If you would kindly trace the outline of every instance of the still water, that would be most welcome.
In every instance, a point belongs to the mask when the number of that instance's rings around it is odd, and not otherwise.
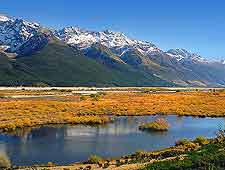
[[[200,135],[211,137],[215,137],[217,129],[225,127],[225,118],[197,118],[189,117],[165,116],[171,126],[168,132],[143,132],[138,130],[138,126],[139,124],[153,120],[158,116],[142,116],[140,117],[119,117],[115,119],[115,122],[102,126],[83,126],[85,125],[71,126],[67,125],[51,127],[42,127],[38,129],[18,131],[14,134],[4,135],[6,134],[0,134],[0,152],[6,153],[15,165],[25,165],[40,164],[50,162],[50,161],[59,164],[67,164],[85,160],[91,155],[94,154],[99,155],[105,158],[110,158],[132,153],[140,149],[148,151],[159,149],[174,145],[175,141],[181,138],[187,138],[192,139]]]

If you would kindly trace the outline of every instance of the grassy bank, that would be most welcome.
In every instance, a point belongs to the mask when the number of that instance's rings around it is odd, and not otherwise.
[[[40,125],[49,124],[66,124],[64,123],[74,124],[82,123],[89,124],[103,124],[111,120],[106,115],[113,115],[117,116],[124,115],[151,115],[160,113],[161,114],[176,114],[182,116],[199,116],[203,117],[207,116],[216,117],[225,117],[225,92],[188,92],[166,93],[161,93],[157,94],[153,93],[131,93],[127,92],[123,93],[119,92],[94,94],[87,96],[73,95],[65,96],[43,97],[41,93],[37,93],[39,97],[33,98],[13,98],[7,93],[6,95],[3,90],[0,99],[0,129],[6,131],[13,130],[16,128],[20,128]],[[29,94],[25,90],[24,94]]]
[[[187,152],[185,155],[171,159],[160,161],[148,164],[143,168],[140,169],[143,170],[224,170],[225,166],[225,139],[220,139],[211,141],[209,144],[204,145],[200,148],[199,149]]]

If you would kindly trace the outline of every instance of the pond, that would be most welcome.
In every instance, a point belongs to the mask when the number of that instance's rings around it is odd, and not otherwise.
[[[0,134],[0,152],[6,153],[9,157],[14,165],[26,165],[41,164],[49,162],[53,162],[59,164],[68,164],[77,162],[87,160],[89,156],[95,154],[107,158],[111,158],[121,156],[132,153],[138,150],[143,150],[150,151],[160,149],[174,145],[175,141],[181,138],[185,138],[192,139],[200,135],[208,137],[215,137],[217,129],[225,127],[225,118],[206,118],[180,117],[172,115],[170,116],[150,116],[128,117],[117,117],[114,122],[103,126],[86,126],[82,125],[72,126],[67,125],[59,126],[48,126],[35,129],[28,129],[15,132],[15,134]],[[154,119],[160,117],[165,117],[172,127],[166,132],[144,132],[138,130],[138,126],[142,123],[154,120]]]

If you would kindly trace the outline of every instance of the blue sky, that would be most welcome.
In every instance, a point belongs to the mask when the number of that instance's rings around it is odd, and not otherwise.
[[[225,0],[0,0],[0,13],[16,17],[20,17],[32,21],[38,22],[45,26],[48,26],[54,28],[61,28],[65,26],[77,26],[98,31],[106,29],[110,29],[114,31],[120,31],[135,39],[146,40],[154,43],[164,50],[172,48],[183,48],[198,53],[207,58],[225,59]]]

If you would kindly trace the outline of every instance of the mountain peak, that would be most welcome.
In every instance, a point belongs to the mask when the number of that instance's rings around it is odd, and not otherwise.
[[[61,39],[68,44],[82,49],[86,49],[97,43],[101,44],[111,49],[119,55],[120,55],[129,48],[138,49],[142,52],[147,54],[153,51],[160,50],[153,44],[148,42],[132,39],[128,37],[123,33],[119,32],[115,32],[110,30],[99,31],[101,32],[85,30],[78,27],[67,27],[57,32],[57,36]]]
[[[4,15],[1,15],[0,13],[0,22],[5,22],[10,20],[10,18]]]
[[[71,33],[69,34],[76,33],[86,32],[88,31],[79,27],[69,26],[67,27],[66,27],[59,31],[59,32],[64,33]]]
[[[107,29],[101,32],[108,35],[120,36],[125,37],[126,37],[125,34],[121,33],[123,32],[118,32]]]
[[[107,29],[103,31],[104,33],[109,34],[116,33],[108,29]]]
[[[40,26],[39,25],[39,24],[26,21],[22,19],[16,19],[1,15],[0,18],[0,46],[5,45],[6,47],[7,45],[10,52],[14,52],[17,49],[30,38],[35,34],[37,33]]]
[[[188,61],[203,62],[208,62],[207,60],[202,57],[198,54],[190,52],[184,49],[180,49],[176,48],[178,49],[171,49],[166,52],[166,54],[177,59],[179,61]]]

